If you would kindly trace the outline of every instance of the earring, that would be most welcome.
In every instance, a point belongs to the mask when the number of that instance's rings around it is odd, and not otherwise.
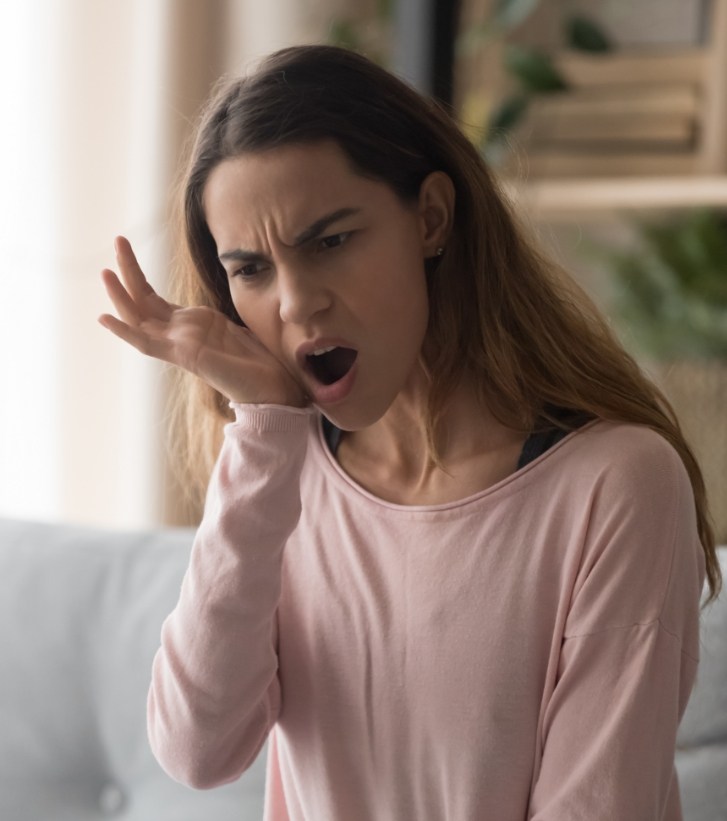
[[[445,247],[438,247],[435,252],[437,257],[439,257],[443,255],[445,249],[443,248]]]

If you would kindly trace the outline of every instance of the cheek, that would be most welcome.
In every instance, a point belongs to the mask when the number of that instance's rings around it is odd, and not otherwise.
[[[391,315],[398,316],[403,324],[407,324],[410,330],[415,330],[411,325],[426,324],[428,318],[429,304],[428,290],[425,271],[420,259],[401,260],[401,264],[389,285],[382,295],[382,304],[384,311]]]
[[[399,270],[396,276],[387,282],[379,282],[375,294],[370,292],[364,304],[368,305],[366,316],[371,334],[371,341],[376,347],[392,356],[390,365],[398,371],[400,367],[409,368],[412,362],[419,354],[425,337],[429,319],[429,303],[425,277],[414,267],[407,272]]]
[[[243,325],[247,328],[249,328],[249,323],[245,311],[246,306],[242,300],[236,299],[234,295],[232,295],[232,302],[238,316],[242,321]]]
[[[230,287],[230,296],[234,307],[238,315],[242,321],[245,327],[249,327],[249,305],[242,297],[239,289],[235,288],[231,282]]]
[[[243,289],[232,289],[231,293],[233,304],[242,322],[263,345],[270,350],[275,350],[275,337],[274,333],[275,325],[273,318],[263,299],[253,293],[243,293]]]

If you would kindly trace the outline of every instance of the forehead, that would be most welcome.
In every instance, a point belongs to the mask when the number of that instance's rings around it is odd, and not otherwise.
[[[289,145],[258,152],[245,153],[223,161],[212,170],[203,191],[203,204],[208,221],[214,222],[221,211],[229,211],[230,207],[279,216],[302,211],[307,214],[321,206],[326,207],[352,196],[365,200],[380,194],[389,187],[361,175],[355,170],[345,154],[335,142],[327,141],[318,143]]]
[[[388,184],[362,175],[355,169],[342,149],[333,140],[315,143],[287,145],[264,151],[245,153],[223,161],[212,170],[203,191],[203,206],[206,222],[220,252],[236,248],[247,248],[267,252],[274,241],[290,244],[292,239],[324,216],[340,209],[355,209],[363,215],[396,224],[403,212],[408,210]]]

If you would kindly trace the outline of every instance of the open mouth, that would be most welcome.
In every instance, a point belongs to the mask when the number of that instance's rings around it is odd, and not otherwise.
[[[349,348],[336,346],[322,349],[307,355],[306,360],[309,370],[317,381],[325,385],[330,385],[342,379],[351,369],[357,357],[357,351]]]

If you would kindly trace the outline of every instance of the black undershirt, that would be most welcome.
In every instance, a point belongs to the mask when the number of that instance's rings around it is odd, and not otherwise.
[[[541,455],[566,436],[573,430],[578,428],[590,421],[593,417],[584,413],[567,409],[551,409],[549,414],[568,424],[569,428],[565,429],[554,426],[546,427],[530,434],[523,445],[516,469],[520,469]],[[322,421],[324,437],[331,452],[335,457],[343,432],[332,424],[327,418],[323,417]]]

